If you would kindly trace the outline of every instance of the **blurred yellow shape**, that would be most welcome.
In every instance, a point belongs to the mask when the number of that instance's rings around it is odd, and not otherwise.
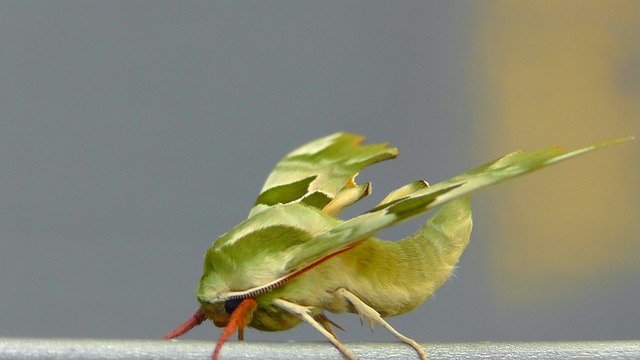
[[[480,120],[480,136],[496,155],[518,148],[530,149],[556,144],[572,148],[610,138],[640,134],[640,1],[493,1],[484,4],[479,21],[476,43],[484,84],[485,118]],[[491,250],[495,295],[503,305],[538,305],[573,302],[587,292],[617,291],[625,279],[637,278],[640,273],[640,221],[639,216],[640,144],[637,140],[632,143],[587,156],[512,184],[492,193],[499,205],[495,207],[497,244]]]

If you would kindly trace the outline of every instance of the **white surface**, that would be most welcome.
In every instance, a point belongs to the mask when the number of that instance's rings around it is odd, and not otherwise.
[[[21,339],[1,338],[0,343],[0,359],[209,359],[215,346],[214,342],[144,340],[90,340],[68,339]],[[619,342],[550,342],[528,343],[472,343],[424,344],[427,354],[431,360],[454,359],[539,359],[640,359],[640,341],[621,341]],[[224,346],[220,356],[221,360],[242,359],[342,359],[341,355],[330,343],[299,343],[289,342],[281,343],[247,342],[243,343],[231,342]],[[360,343],[345,344],[360,359],[412,359],[417,357],[410,347],[400,343]]]

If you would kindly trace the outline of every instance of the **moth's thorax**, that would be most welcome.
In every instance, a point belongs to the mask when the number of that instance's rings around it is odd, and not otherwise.
[[[255,297],[282,285],[285,278],[297,269],[291,266],[291,262],[297,260],[302,254],[305,244],[319,234],[334,226],[341,221],[322,213],[319,209],[300,204],[289,204],[287,205],[275,205],[251,217],[221,236],[208,250],[205,256],[202,277],[196,294],[201,303],[213,303],[231,298],[240,298]]]
[[[285,330],[298,324],[299,320],[294,316],[269,306],[269,300],[260,301],[260,296],[282,285],[279,281],[286,274],[285,268],[291,259],[295,257],[298,246],[310,240],[314,234],[300,228],[295,219],[300,220],[290,211],[300,211],[308,213],[305,219],[323,217],[314,210],[308,211],[305,207],[295,206],[288,209],[276,206],[240,224],[219,238],[208,250],[205,256],[202,275],[196,296],[201,305],[202,312],[219,327],[226,326],[230,319],[230,315],[225,309],[225,301],[231,298],[244,297],[257,298],[259,305],[254,314],[250,326],[267,331]],[[317,225],[316,232],[329,226]]]

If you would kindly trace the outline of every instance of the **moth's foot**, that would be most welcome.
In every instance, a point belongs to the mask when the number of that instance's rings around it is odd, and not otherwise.
[[[296,304],[280,299],[275,299],[272,304],[290,313],[295,315],[302,320],[310,324],[324,335],[344,356],[350,360],[358,360],[351,352],[349,352],[346,348],[335,336],[332,330],[327,330],[325,326],[328,326],[328,323],[319,323],[312,315],[312,310],[313,308]],[[330,321],[325,316],[323,320],[319,320],[322,322],[325,320]],[[319,315],[314,315],[317,319]],[[323,317],[325,315],[319,314]]]
[[[344,298],[352,305],[362,320],[367,320],[372,330],[375,324],[378,324],[382,326],[401,340],[415,349],[422,360],[428,360],[423,348],[415,341],[403,335],[397,331],[381,317],[377,311],[365,303],[352,293],[343,288],[336,290],[335,294]]]

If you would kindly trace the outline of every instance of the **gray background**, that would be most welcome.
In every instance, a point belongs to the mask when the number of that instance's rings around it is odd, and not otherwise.
[[[347,216],[364,211],[392,189],[421,177],[434,183],[501,155],[491,151],[477,134],[479,93],[470,39],[478,6],[468,2],[367,2],[363,3],[299,2],[189,2],[43,2],[4,1],[0,3],[0,336],[41,337],[159,338],[186,319],[197,307],[193,293],[200,275],[202,256],[212,240],[245,218],[266,175],[283,154],[309,140],[341,130],[365,134],[371,142],[390,141],[401,149],[400,158],[364,171],[358,180],[374,182],[374,195]],[[421,341],[622,339],[638,338],[640,284],[636,275],[607,293],[595,291],[580,299],[580,306],[548,308],[543,311],[501,308],[493,300],[487,277],[486,253],[491,241],[492,197],[496,188],[476,196],[475,233],[454,279],[445,284],[436,297],[411,314],[390,320],[400,331]],[[380,330],[373,334],[353,315],[334,318],[348,330],[343,340],[392,340],[391,336]],[[249,340],[324,340],[305,324],[292,331],[270,334],[248,331]],[[220,332],[209,323],[188,334],[188,338],[215,339]],[[384,233],[385,238],[399,238],[413,232],[419,223],[415,221]]]

